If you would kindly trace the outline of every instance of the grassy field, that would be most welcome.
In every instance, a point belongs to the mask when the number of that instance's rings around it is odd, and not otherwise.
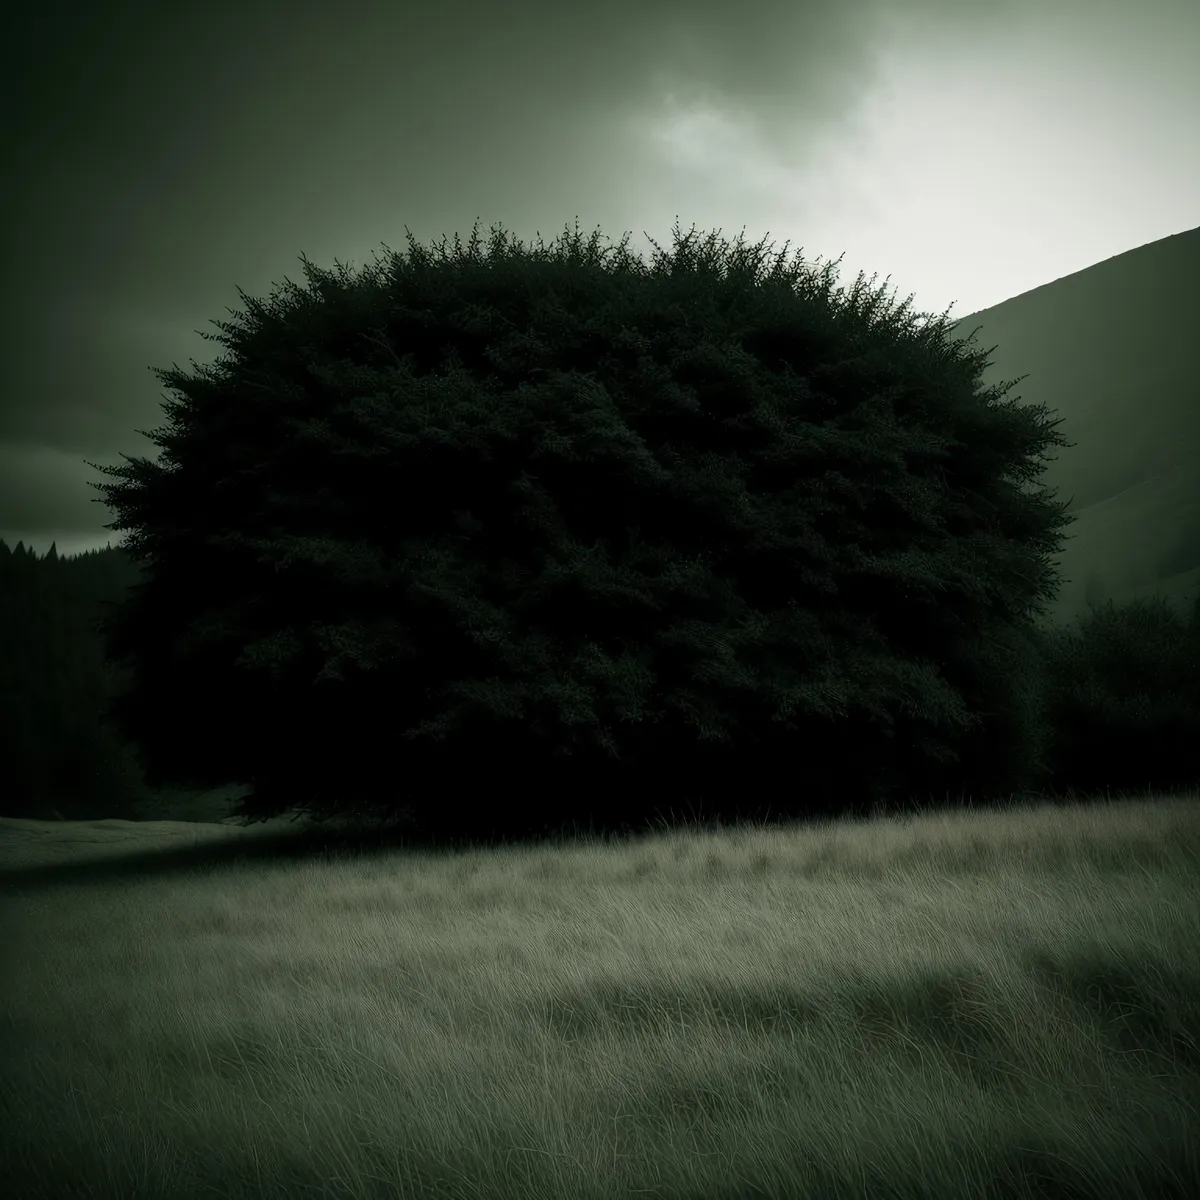
[[[1128,1200],[1200,1197],[1200,796],[965,811],[804,826],[652,833],[623,841],[295,859],[196,854],[196,846],[226,847],[254,832],[175,822],[0,822],[0,834],[2,1179],[12,1200],[249,1198],[423,1200],[767,1200],[1059,1198]]]

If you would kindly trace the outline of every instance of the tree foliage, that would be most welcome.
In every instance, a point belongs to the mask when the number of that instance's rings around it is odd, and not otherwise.
[[[1043,767],[1027,738],[1038,702],[1012,664],[1030,661],[1033,622],[1058,585],[1050,560],[1071,517],[1036,480],[1049,447],[1069,445],[1045,414],[979,382],[988,354],[947,336],[947,316],[923,323],[858,282],[833,293],[832,262],[817,274],[756,247],[685,237],[647,263],[575,235],[530,252],[494,230],[486,257],[477,236],[435,256],[417,245],[355,275],[304,265],[308,289],[292,284],[217,327],[229,355],[210,367],[155,372],[173,392],[167,425],[149,434],[162,456],[99,469],[116,480],[99,487],[145,576],[104,625],[106,651],[128,682],[107,717],[140,750],[149,781],[208,788],[237,778],[255,785],[243,811],[261,818],[298,806],[319,815],[410,810],[474,824],[629,811],[687,792],[796,809],[863,802],[963,771],[1018,789]]]

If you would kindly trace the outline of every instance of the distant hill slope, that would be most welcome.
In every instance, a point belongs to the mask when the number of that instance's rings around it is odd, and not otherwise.
[[[1024,404],[1045,404],[1063,423],[1058,427],[1075,446],[1059,450],[1057,460],[1047,464],[1041,482],[1058,489],[1059,500],[1071,500],[1076,522],[1068,528],[1060,565],[1065,578],[1050,616],[1060,624],[1086,613],[1089,602],[1122,604],[1157,592],[1186,614],[1200,591],[1200,231],[1199,227],[1124,253],[959,320],[950,334],[965,338],[979,325],[974,344],[983,349],[996,346],[982,377],[988,386],[1029,374],[1010,394]]]

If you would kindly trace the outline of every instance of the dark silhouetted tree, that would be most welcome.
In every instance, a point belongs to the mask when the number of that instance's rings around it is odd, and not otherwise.
[[[1045,415],[979,383],[988,354],[947,336],[948,317],[922,324],[858,282],[833,294],[830,264],[815,274],[755,247],[685,237],[648,265],[619,246],[613,261],[576,231],[558,250],[527,251],[497,230],[484,257],[477,234],[435,257],[418,245],[354,276],[303,264],[310,288],[294,286],[217,327],[230,354],[212,366],[155,372],[181,398],[165,403],[170,424],[151,433],[161,460],[128,459],[100,489],[145,576],[105,625],[107,657],[125,671],[108,719],[140,750],[150,785],[252,784],[242,812],[261,818],[299,807],[320,816],[409,811],[474,827],[567,820],[587,812],[626,816],[685,797],[793,809],[859,803],[947,777],[962,748],[971,771],[1012,787],[1038,764],[1018,731],[1031,725],[1028,690],[1004,674],[1031,656],[1021,639],[1057,588],[1050,560],[1071,517],[1035,481],[1047,446],[1068,445]]]

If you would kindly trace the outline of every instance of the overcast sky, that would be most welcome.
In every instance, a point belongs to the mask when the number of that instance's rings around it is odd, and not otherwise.
[[[758,0],[451,0],[399,2],[37,0],[8,17],[0,56],[6,186],[0,193],[5,305],[0,370],[0,538],[66,554],[118,542],[83,459],[111,465],[158,449],[134,430],[160,427],[167,392],[147,368],[213,361],[223,349],[196,334],[241,305],[235,287],[265,298],[284,277],[304,283],[298,256],[361,267],[386,246],[406,252],[405,225],[422,245],[497,223],[528,243],[540,231],[548,244],[576,219],[649,260],[649,235],[670,251],[672,225],[789,245],[816,267],[845,253],[838,281],[849,289],[860,269],[923,312],[961,317],[1200,222],[1200,6],[1193,0]]]

